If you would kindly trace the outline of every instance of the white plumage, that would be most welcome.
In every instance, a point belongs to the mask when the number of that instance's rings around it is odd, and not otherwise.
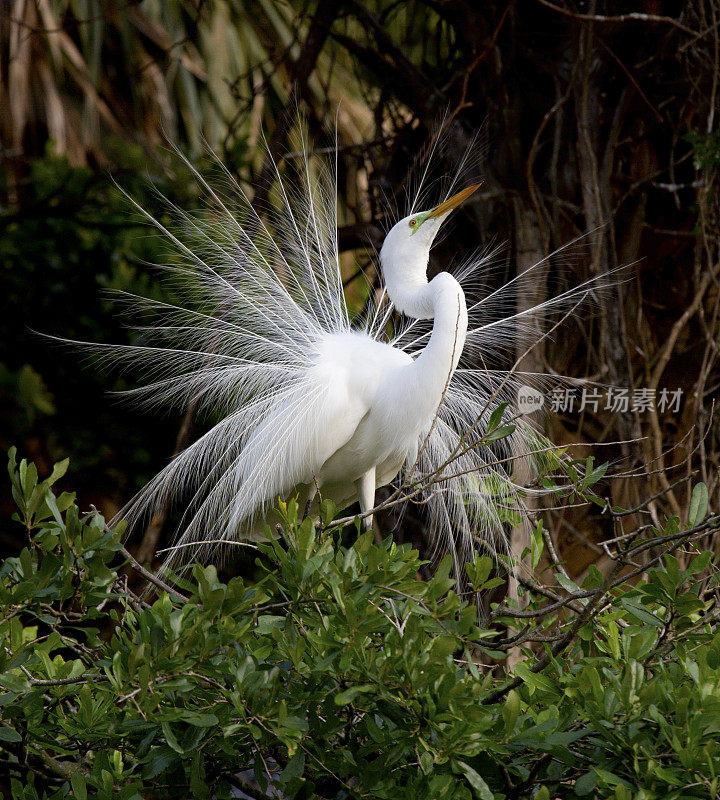
[[[363,513],[373,508],[375,489],[394,481],[427,505],[430,529],[439,547],[452,553],[457,567],[477,544],[492,539],[501,546],[508,512],[522,512],[527,490],[514,482],[520,460],[537,470],[546,441],[520,418],[513,433],[489,446],[484,443],[488,420],[500,402],[511,403],[504,416],[512,418],[517,386],[531,378],[489,368],[500,354],[514,353],[518,336],[572,309],[598,282],[588,282],[531,308],[517,311],[517,291],[536,282],[541,264],[492,292],[481,287],[495,259],[495,252],[475,253],[452,274],[444,271],[428,282],[426,273],[432,240],[454,206],[471,193],[471,189],[428,211],[413,211],[390,230],[379,256],[388,295],[361,320],[351,320],[344,296],[338,258],[335,175],[329,166],[304,160],[296,182],[288,182],[277,169],[269,208],[260,216],[235,181],[223,192],[198,175],[209,200],[207,208],[195,215],[174,208],[183,223],[173,232],[150,217],[171,243],[178,259],[165,268],[181,301],[175,304],[125,294],[122,299],[133,312],[150,314],[151,324],[140,327],[140,343],[131,346],[95,345],[94,351],[137,368],[148,383],[128,394],[147,403],[184,407],[193,400],[220,420],[149,482],[121,513],[133,522],[171,503],[182,503],[185,509],[175,555],[184,560],[217,556],[218,545],[191,545],[208,540],[227,542],[261,537],[276,500],[298,495],[300,504],[329,496],[341,509],[359,499]],[[393,308],[405,315],[398,331],[390,334]],[[476,298],[467,305],[463,288]]]

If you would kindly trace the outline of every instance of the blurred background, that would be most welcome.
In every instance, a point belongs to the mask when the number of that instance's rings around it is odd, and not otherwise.
[[[170,259],[166,245],[132,208],[123,191],[161,218],[169,201],[192,209],[199,191],[178,152],[204,172],[215,154],[250,192],[263,192],[269,167],[261,137],[278,160],[291,158],[290,129],[299,108],[316,148],[338,157],[342,263],[349,302],[358,313],[379,279],[373,252],[388,225],[388,197],[402,211],[415,167],[443,132],[435,158],[437,172],[453,173],[474,137],[484,184],[433,254],[438,265],[493,241],[508,243],[496,281],[506,280],[568,241],[590,230],[581,247],[556,262],[524,304],[621,263],[630,264],[625,280],[580,322],[571,322],[522,361],[527,369],[594,379],[628,391],[629,405],[566,403],[542,423],[557,444],[600,442],[603,448],[576,447],[574,454],[612,461],[613,477],[602,489],[614,502],[631,508],[650,496],[653,521],[685,512],[690,482],[705,481],[717,511],[720,434],[712,409],[720,384],[718,225],[720,6],[718,0],[621,2],[568,0],[476,3],[469,0],[286,0],[5,0],[0,6],[0,448],[14,444],[44,472],[58,459],[72,458],[66,486],[77,491],[81,506],[95,505],[110,516],[206,423],[189,407],[184,416],[162,417],[122,406],[109,393],[132,385],[132,375],[105,374],[76,353],[36,336],[32,330],[92,342],[132,340],[103,290],[114,288],[165,297],[151,265]],[[547,510],[558,551],[579,578],[591,563],[604,567],[603,538],[611,535],[601,514],[584,509]],[[172,535],[172,520],[161,515],[132,541],[144,561]],[[398,538],[424,545],[421,514],[412,507],[401,520],[380,520]],[[15,551],[23,531],[8,519],[13,503],[4,485],[0,549]]]

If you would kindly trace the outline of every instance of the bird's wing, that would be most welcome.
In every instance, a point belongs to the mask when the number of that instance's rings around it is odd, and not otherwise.
[[[244,450],[243,482],[256,498],[248,504],[258,508],[272,502],[279,496],[284,497],[299,484],[311,484],[319,477],[323,465],[350,440],[369,409],[369,404],[362,396],[354,392],[344,376],[328,374],[311,380],[293,389],[289,396],[279,403],[255,429]]]
[[[299,485],[313,483],[324,463],[350,439],[368,410],[368,404],[360,395],[353,392],[350,382],[327,370],[309,370],[305,377],[274,396],[261,414],[244,420],[246,436],[243,446],[232,448],[232,456],[224,454],[223,469],[213,469],[204,481],[206,491],[197,491],[191,518],[186,517],[180,543],[185,544],[207,537],[207,529],[214,528],[216,537],[225,540],[241,539],[280,497],[284,499]],[[242,425],[240,420],[235,426],[240,437]],[[228,440],[228,431],[223,431],[222,438]]]

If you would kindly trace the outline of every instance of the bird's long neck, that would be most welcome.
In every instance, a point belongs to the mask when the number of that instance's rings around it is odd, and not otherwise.
[[[409,368],[415,377],[417,389],[425,394],[427,401],[435,410],[445,388],[458,364],[465,342],[468,323],[467,310],[464,293],[459,283],[448,272],[441,272],[428,283],[426,273],[430,248],[423,258],[404,259],[402,265],[399,258],[383,264],[388,295],[398,310],[411,317],[423,319],[433,319],[433,328],[428,344]]]
[[[424,385],[438,387],[442,392],[455,371],[463,350],[467,333],[468,319],[466,303],[464,293],[459,283],[448,272],[441,272],[421,290],[427,297],[426,301],[433,310],[433,329],[427,345],[415,361],[414,368]]]

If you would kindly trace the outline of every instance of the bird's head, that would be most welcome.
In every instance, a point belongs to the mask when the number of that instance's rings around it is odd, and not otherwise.
[[[477,190],[479,183],[468,187],[428,211],[421,211],[406,217],[398,222],[388,233],[383,243],[380,253],[380,260],[389,296],[399,311],[415,316],[425,316],[414,299],[420,289],[427,284],[427,268],[431,246],[442,224],[452,211]]]

